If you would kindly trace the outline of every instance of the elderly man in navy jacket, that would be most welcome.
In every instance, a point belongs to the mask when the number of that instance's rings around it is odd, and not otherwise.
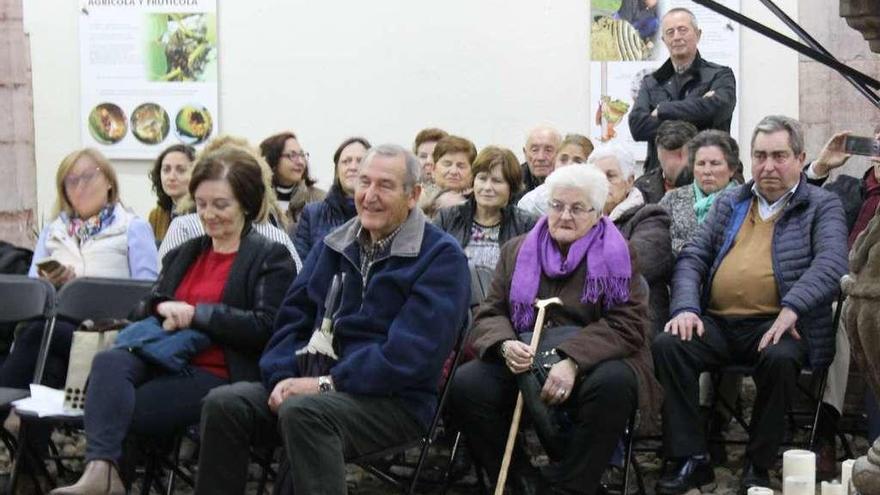
[[[814,369],[827,367],[833,358],[835,337],[831,322],[831,303],[837,295],[839,278],[846,272],[847,230],[842,206],[836,195],[809,184],[801,172],[804,162],[803,134],[798,121],[782,116],[768,116],[759,123],[752,135],[752,181],[717,198],[695,239],[682,250],[674,271],[671,310],[673,317],[652,344],[656,373],[666,392],[663,412],[665,452],[677,467],[658,481],[657,493],[668,495],[711,483],[715,479],[706,452],[706,440],[701,426],[698,397],[698,377],[701,372],[731,363],[752,365],[757,391],[741,488],[743,494],[749,486],[770,486],[767,471],[775,462],[777,450],[783,438],[786,411],[791,401],[800,369],[807,363]]]
[[[419,162],[408,150],[392,144],[372,148],[360,169],[354,200],[359,215],[328,235],[312,251],[279,310],[275,332],[260,361],[263,383],[237,383],[215,389],[205,400],[201,424],[202,440],[196,494],[244,493],[250,445],[268,443],[279,434],[290,463],[294,489],[297,494],[346,494],[345,460],[414,439],[423,434],[437,405],[437,386],[444,360],[450,353],[466,317],[470,298],[468,261],[455,240],[429,223],[416,205],[419,195]],[[334,345],[339,359],[326,376],[305,377],[298,368],[294,353],[306,345],[316,324],[323,316],[324,302],[333,278],[338,272],[345,275],[334,323]]]

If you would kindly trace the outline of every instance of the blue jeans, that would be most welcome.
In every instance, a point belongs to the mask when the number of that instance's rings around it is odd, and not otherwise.
[[[149,364],[127,350],[113,349],[98,353],[93,361],[86,394],[84,423],[87,439],[86,460],[108,460],[118,463],[122,456],[122,444],[128,432],[158,436],[172,434],[190,425],[199,423],[202,399],[212,389],[228,381],[198,368],[189,368],[180,374],[170,374],[155,366]]]

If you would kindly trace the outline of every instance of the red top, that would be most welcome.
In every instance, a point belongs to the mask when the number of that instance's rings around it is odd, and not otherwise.
[[[198,256],[187,272],[174,294],[175,299],[192,305],[220,303],[222,300],[223,290],[233,263],[237,253],[217,253],[212,248]],[[193,358],[191,364],[224,379],[229,379],[229,373],[224,355],[220,345],[213,344]]]

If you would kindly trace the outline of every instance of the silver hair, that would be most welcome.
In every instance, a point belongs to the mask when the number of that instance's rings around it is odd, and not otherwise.
[[[377,155],[388,157],[398,157],[403,156],[405,160],[405,175],[403,185],[405,191],[410,192],[416,184],[418,184],[421,178],[421,165],[416,156],[408,149],[402,146],[394,144],[381,144],[370,149],[362,162],[362,166],[368,163]]]
[[[605,175],[597,166],[590,164],[575,166],[569,166],[556,170],[549,175],[545,181],[549,199],[553,199],[553,193],[557,188],[564,187],[576,188],[582,191],[587,204],[598,212],[602,212],[608,196],[609,184]]]
[[[558,147],[561,142],[563,138],[562,134],[555,128],[551,126],[547,125],[541,125],[536,127],[529,131],[526,141],[527,147],[531,142],[534,135],[542,132],[546,132],[550,133],[553,138],[556,142]]]
[[[595,149],[590,155],[587,162],[589,164],[595,164],[600,160],[607,158],[615,158],[619,167],[623,178],[628,179],[634,176],[635,160],[632,154],[624,147],[618,144],[610,143],[601,146]]]
[[[682,7],[677,7],[672,9],[671,9],[664,14],[664,18],[669,15],[675,13],[686,13],[690,17],[690,21],[693,28],[698,31],[699,27],[698,22],[696,17],[692,11],[686,8]]]
[[[770,115],[765,117],[758,123],[753,132],[751,139],[751,147],[753,148],[756,137],[760,133],[769,134],[781,131],[787,131],[789,138],[789,145],[795,156],[800,156],[804,150],[804,136],[802,126],[798,120],[782,115]]]

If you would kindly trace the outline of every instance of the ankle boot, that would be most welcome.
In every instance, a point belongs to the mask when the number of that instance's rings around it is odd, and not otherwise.
[[[95,460],[88,463],[80,479],[73,485],[57,488],[51,491],[49,495],[125,495],[125,488],[115,466],[111,462],[104,460]]]

